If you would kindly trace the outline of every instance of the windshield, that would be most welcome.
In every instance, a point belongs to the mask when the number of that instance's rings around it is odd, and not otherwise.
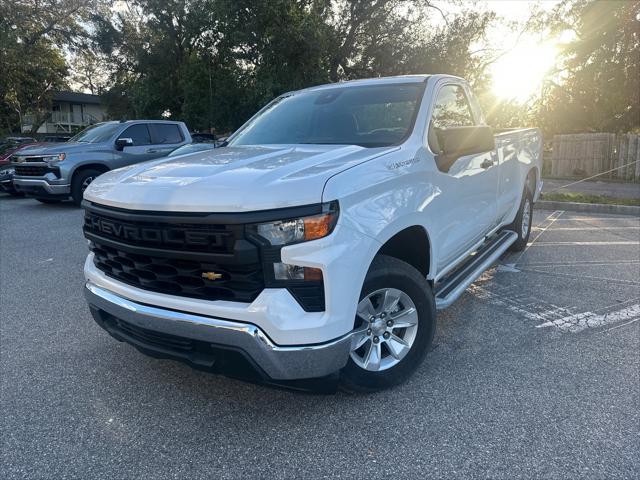
[[[109,140],[116,131],[122,127],[119,123],[103,123],[90,126],[73,137],[68,141],[73,142],[97,143]]]
[[[171,152],[168,156],[172,157],[175,156],[187,154],[201,151],[212,150],[215,148],[215,145],[211,143],[196,143],[194,144],[189,144],[179,147]]]
[[[340,144],[374,147],[389,146],[400,142],[411,132],[424,87],[423,82],[402,84],[349,87],[339,87],[298,93],[277,98],[240,131],[230,142],[230,146],[276,144]]]

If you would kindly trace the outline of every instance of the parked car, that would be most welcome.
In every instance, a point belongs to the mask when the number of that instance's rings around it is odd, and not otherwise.
[[[191,142],[191,138],[185,124],[180,122],[153,120],[137,120],[133,121],[107,122],[96,124],[87,128],[65,143],[43,147],[26,149],[11,157],[15,170],[13,184],[18,191],[33,197],[44,203],[55,203],[71,197],[76,204],[80,204],[84,190],[96,177],[109,170],[165,156],[177,147]]]
[[[179,147],[168,154],[168,156],[172,157],[194,153],[199,152],[213,150],[216,148],[216,144],[212,143],[192,143]]]
[[[8,145],[10,146],[27,143],[35,143],[36,139],[32,137],[20,136],[9,136],[0,140],[0,148]]]
[[[44,142],[58,143],[63,143],[68,141],[72,138],[71,136],[59,135],[51,135],[44,137]]]
[[[13,185],[14,168],[10,166],[6,165],[3,167],[0,166],[0,190],[10,194],[10,195],[17,196],[22,195],[16,191]]]
[[[193,143],[214,143],[216,142],[216,138],[214,134],[208,133],[202,133],[192,132],[191,135]]]
[[[13,144],[9,143],[5,143],[3,146],[5,147],[2,153],[0,153],[0,166],[10,163],[11,156],[17,152],[31,146],[42,146],[47,144],[44,142],[34,142],[27,143],[15,143]]]
[[[466,81],[449,75],[417,75],[325,85],[283,95],[266,106],[228,139],[228,146],[211,152],[161,159],[103,175],[86,190],[84,233],[92,249],[85,264],[86,296],[96,322],[116,338],[154,356],[178,359],[199,368],[225,372],[235,368],[253,369],[265,381],[297,385],[301,379],[338,378],[347,390],[372,391],[392,386],[406,379],[426,357],[436,326],[436,310],[448,307],[507,250],[524,250],[530,234],[533,204],[540,191],[542,136],[537,128],[522,129],[494,135]]]
[[[4,162],[8,161],[8,159],[14,151],[24,145],[33,144],[38,143],[35,139],[31,137],[4,137],[0,142],[0,164]]]
[[[43,146],[48,144],[44,142],[22,143],[12,143],[8,142],[3,144],[7,147],[0,155],[0,191],[3,191],[15,196],[21,195],[15,188],[13,184],[14,166],[9,164],[11,157],[18,152],[33,146]],[[28,139],[33,140],[31,137],[20,137],[24,142],[28,142]]]

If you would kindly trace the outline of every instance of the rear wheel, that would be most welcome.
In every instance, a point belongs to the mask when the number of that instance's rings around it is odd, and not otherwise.
[[[82,170],[74,174],[71,187],[71,195],[74,203],[78,206],[82,203],[83,197],[84,192],[91,182],[97,177],[103,173],[102,171],[91,169]]]
[[[515,231],[518,235],[518,239],[510,247],[510,251],[522,251],[526,246],[530,236],[532,223],[533,209],[533,200],[532,195],[528,187],[525,187],[519,210],[514,221],[510,226],[509,229]]]
[[[365,280],[357,309],[357,313],[349,361],[341,372],[342,386],[349,391],[367,392],[389,388],[406,380],[422,362],[431,344],[435,328],[435,302],[429,283],[415,268],[398,259],[381,255],[374,260]]]

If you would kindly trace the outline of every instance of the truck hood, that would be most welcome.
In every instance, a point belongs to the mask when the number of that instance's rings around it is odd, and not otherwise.
[[[324,145],[281,145],[272,147],[253,146],[220,148],[215,150],[155,160],[107,172],[91,183],[83,197],[92,202],[115,207],[138,210],[205,212],[236,212],[261,210],[318,203],[322,201],[323,187],[329,178],[339,172],[361,163],[396,150],[400,147],[367,148],[356,146]]]
[[[17,155],[49,155],[53,154],[64,153],[68,155],[79,151],[84,152],[103,149],[104,145],[101,143],[94,144],[86,142],[62,142],[60,143],[52,143],[42,146],[34,146],[25,148],[19,151]]]

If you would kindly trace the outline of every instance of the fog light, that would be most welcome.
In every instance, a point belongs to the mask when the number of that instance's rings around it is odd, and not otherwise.
[[[323,279],[322,272],[320,269],[287,264],[278,262],[280,263],[274,263],[274,275],[276,280],[295,280],[316,281],[320,281]]]

